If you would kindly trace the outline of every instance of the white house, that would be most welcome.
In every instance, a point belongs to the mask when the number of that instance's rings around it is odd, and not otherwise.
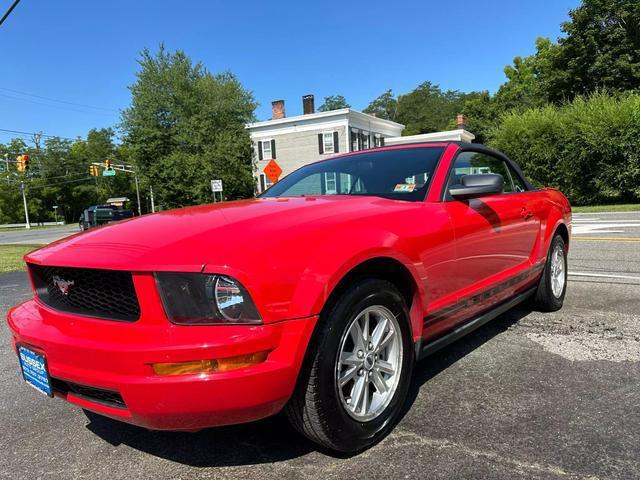
[[[404,125],[347,108],[324,112],[315,112],[313,95],[305,95],[303,99],[303,114],[286,118],[284,100],[272,101],[272,119],[253,123],[247,125],[253,145],[256,162],[255,175],[258,193],[273,185],[267,166],[270,165],[279,175],[271,175],[272,178],[281,178],[304,165],[340,153],[378,148],[383,146],[432,141],[460,141],[471,142],[475,136],[464,129],[464,116],[458,115],[458,130],[401,137]],[[328,177],[326,189],[331,192],[331,179]]]
[[[404,125],[347,108],[326,112],[315,112],[313,95],[305,95],[303,99],[303,114],[286,118],[284,101],[280,100],[272,102],[272,120],[251,123],[247,125],[254,146],[257,168],[255,174],[259,193],[273,184],[264,170],[273,159],[282,171],[280,178],[304,165],[339,153],[356,151],[384,146],[387,138],[400,136]]]

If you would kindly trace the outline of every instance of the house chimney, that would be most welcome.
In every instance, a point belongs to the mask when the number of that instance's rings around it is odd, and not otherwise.
[[[309,95],[305,95],[302,97],[303,103],[303,113],[304,115],[311,114],[315,113],[314,99],[314,95],[310,94]]]
[[[458,114],[456,119],[457,129],[465,129],[465,116],[462,114]]]
[[[284,100],[277,100],[272,102],[272,120],[275,120],[285,118],[285,104]]]

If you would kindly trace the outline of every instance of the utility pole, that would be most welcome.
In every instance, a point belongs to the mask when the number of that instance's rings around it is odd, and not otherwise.
[[[9,154],[7,153],[4,154],[5,165],[7,176],[7,185],[10,185],[9,163],[8,156],[9,158]]]
[[[150,191],[151,205],[152,213],[155,213],[155,208],[154,199],[153,188],[150,184]]]
[[[23,201],[24,209],[26,224],[26,229],[30,229],[31,228],[29,218],[28,212],[27,203],[25,192],[25,188],[24,181],[22,181],[21,184],[21,188]]]
[[[139,216],[141,216],[141,205],[139,187],[139,183],[137,173],[134,173],[135,184],[136,188],[137,199],[138,211]]]

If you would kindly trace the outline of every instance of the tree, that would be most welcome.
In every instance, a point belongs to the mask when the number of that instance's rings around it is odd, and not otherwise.
[[[344,96],[340,95],[335,95],[333,96],[328,96],[324,97],[324,103],[317,110],[321,112],[325,112],[345,108],[350,108],[350,106],[347,102]]]
[[[409,94],[401,95],[398,99],[396,120],[406,125],[403,135],[409,135],[436,132],[447,129],[451,120],[456,118],[457,114],[461,112],[463,104],[463,93],[456,91],[442,91],[440,87],[426,80]]]
[[[506,66],[504,70],[507,80],[499,89],[495,97],[497,104],[501,111],[517,110],[522,111],[528,108],[541,107],[549,102],[552,85],[557,85],[565,81],[566,73],[558,70],[553,66],[559,54],[560,47],[547,38],[537,38],[536,43],[536,54],[525,57],[515,57],[512,65]]]
[[[578,95],[588,94],[604,89],[611,92],[621,92],[640,88],[640,3],[636,0],[584,0],[581,6],[570,12],[571,20],[562,24],[563,36],[555,43],[546,38],[539,38],[536,42],[536,53],[527,57],[516,57],[512,66],[505,67],[507,81],[498,91],[496,98],[504,111],[515,109],[522,111],[527,108],[540,107],[549,102],[557,104],[571,100]]]
[[[500,117],[500,110],[494,97],[491,96],[487,90],[480,92],[471,92],[463,95],[462,106],[461,112],[465,117],[465,129],[469,131],[475,135],[475,142],[480,143],[486,143],[489,137],[490,131],[496,127],[499,123]],[[452,118],[449,125],[451,129],[456,128],[456,120]]]
[[[567,72],[559,81],[552,85],[549,93],[551,100],[558,101],[605,88],[610,91],[626,91],[640,88],[640,3],[636,0],[584,0],[581,6],[570,12],[570,21],[563,23],[562,30],[567,36],[559,38],[560,54],[555,60],[554,65],[557,70]]]
[[[252,147],[249,135],[243,125],[254,119],[255,102],[251,93],[245,90],[232,73],[212,75],[201,63],[193,63],[181,50],[170,54],[162,45],[155,55],[146,49],[142,51],[136,82],[129,87],[132,93],[131,105],[122,114],[121,127],[126,150],[143,175],[144,184],[152,185],[157,196],[157,202],[165,207],[174,207],[211,201],[210,182],[211,178],[223,178],[226,199],[250,197],[254,191]]]
[[[362,111],[365,113],[377,116],[376,117],[388,120],[395,121],[397,110],[397,100],[391,89],[389,89],[369,103],[369,105]]]

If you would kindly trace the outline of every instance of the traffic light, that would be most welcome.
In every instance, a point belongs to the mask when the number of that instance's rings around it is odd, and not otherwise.
[[[108,159],[106,160],[105,161],[105,170],[109,171],[112,170],[111,163],[112,162]]]
[[[28,155],[24,154],[26,155],[19,155],[16,160],[17,160],[17,170],[24,173],[28,172],[29,168],[29,159]]]
[[[90,165],[89,170],[91,176],[97,177],[99,174],[98,166],[96,165]]]

